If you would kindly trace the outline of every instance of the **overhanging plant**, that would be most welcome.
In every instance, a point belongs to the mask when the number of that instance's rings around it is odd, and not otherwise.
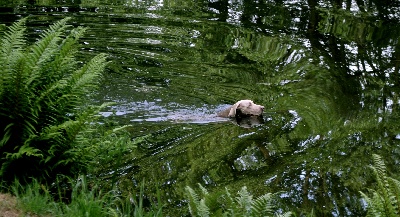
[[[0,45],[0,174],[0,178],[3,182],[10,183],[16,178],[27,181],[34,178],[48,182],[54,181],[57,174],[72,176],[84,171],[90,159],[90,151],[87,147],[88,143],[82,135],[89,123],[93,121],[101,106],[87,106],[87,97],[97,86],[102,73],[106,65],[106,54],[99,54],[80,67],[75,57],[79,48],[78,39],[83,36],[86,28],[80,27],[74,28],[66,24],[70,18],[65,18],[55,23],[42,33],[37,42],[29,46],[25,38],[25,24],[28,19],[24,18],[10,26],[2,35]]]

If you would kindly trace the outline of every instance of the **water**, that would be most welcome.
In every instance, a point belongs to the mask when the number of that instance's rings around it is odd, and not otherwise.
[[[394,177],[398,177],[399,147],[399,62],[400,11],[398,5],[378,5],[374,2],[362,8],[363,1],[349,1],[339,5],[326,1],[108,1],[18,1],[3,1],[0,5],[0,22],[8,25],[21,17],[31,16],[28,25],[29,40],[34,41],[49,24],[66,16],[72,17],[70,25],[90,27],[82,41],[81,58],[88,59],[100,52],[108,53],[110,62],[100,88],[93,98],[93,103],[116,102],[115,106],[106,109],[101,114],[121,125],[130,124],[133,138],[144,138],[136,152],[126,158],[119,168],[107,168],[118,174],[117,183],[123,192],[133,191],[144,178],[147,192],[151,194],[157,186],[163,190],[168,212],[174,217],[187,210],[183,197],[183,188],[188,185],[194,187],[199,183],[211,190],[220,190],[228,187],[233,193],[245,185],[256,195],[268,192],[280,192],[282,207],[300,214],[310,212],[311,208],[319,216],[357,216],[365,213],[358,191],[365,191],[371,183],[369,166],[373,152],[382,155]],[[250,99],[266,107],[263,124],[249,128],[232,121],[216,117],[216,113],[241,99]]]

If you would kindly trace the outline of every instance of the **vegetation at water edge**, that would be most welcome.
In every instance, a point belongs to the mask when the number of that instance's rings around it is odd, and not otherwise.
[[[69,18],[63,19],[50,26],[33,45],[29,45],[26,39],[25,17],[5,30],[1,25],[0,58],[0,161],[0,178],[3,190],[10,191],[17,196],[18,205],[25,213],[54,216],[78,216],[82,215],[97,216],[163,216],[163,199],[160,192],[152,201],[151,205],[145,204],[143,196],[145,189],[142,183],[140,192],[130,192],[122,196],[114,186],[119,174],[109,168],[120,168],[124,166],[123,156],[134,155],[134,150],[141,141],[145,140],[146,136],[132,138],[125,131],[125,127],[110,130],[99,127],[96,123],[98,111],[109,104],[98,106],[89,105],[86,99],[97,87],[107,63],[105,54],[99,54],[86,64],[80,63],[76,58],[79,46],[78,41],[87,29],[81,27],[73,28],[67,24]],[[186,190],[186,200],[181,199],[189,204],[188,212],[195,216],[239,215],[243,216],[272,215],[292,215],[276,208],[274,194],[267,194],[254,198],[245,186],[235,195],[228,191],[209,193],[202,185],[200,194],[188,186]],[[371,168],[376,180],[375,189],[361,194],[369,216],[397,216],[400,211],[398,198],[400,194],[399,180],[388,177],[383,159],[374,154],[374,164]],[[375,122],[367,123],[354,121],[344,125],[357,133],[361,129],[384,129],[390,125],[384,122],[377,126]],[[110,184],[106,189],[101,181],[94,181],[97,174],[108,174]],[[343,138],[348,136],[347,130],[343,137],[333,137],[338,141],[342,141],[338,147],[350,148]],[[312,154],[320,156],[321,150],[319,145]],[[395,136],[396,127],[388,128]],[[299,135],[309,135],[303,132],[295,132]],[[280,135],[269,130],[272,136]],[[282,139],[282,143],[289,144],[288,140]],[[352,150],[352,153],[365,153]],[[310,159],[310,152],[305,152]],[[197,158],[203,162],[205,158]],[[321,139],[316,142],[327,141]]]
[[[95,118],[102,106],[90,106],[86,104],[87,97],[95,88],[107,63],[105,54],[100,54],[91,59],[88,63],[81,66],[75,58],[78,48],[78,40],[84,33],[86,29],[82,27],[72,28],[66,23],[70,18],[63,19],[55,23],[42,33],[39,40],[30,47],[27,42],[25,33],[27,17],[11,25],[1,38],[0,47],[0,115],[0,166],[0,180],[10,185],[16,177],[21,181],[29,183],[32,178],[36,179],[41,182],[50,183],[54,182],[58,174],[74,177],[85,172],[92,157],[90,144],[86,143],[83,135],[87,130],[89,125]]]

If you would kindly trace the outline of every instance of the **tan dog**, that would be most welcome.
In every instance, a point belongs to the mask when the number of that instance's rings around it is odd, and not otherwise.
[[[234,105],[229,108],[218,113],[216,114],[220,117],[230,117],[230,118],[238,116],[261,116],[263,112],[264,108],[264,106],[258,105],[253,102],[254,101],[248,100],[241,100],[237,102]]]

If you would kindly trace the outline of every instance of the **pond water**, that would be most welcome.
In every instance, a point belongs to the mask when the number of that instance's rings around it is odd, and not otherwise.
[[[400,7],[395,1],[330,1],[326,0],[292,1],[215,0],[191,1],[172,0],[166,1],[90,0],[53,0],[21,1],[2,0],[0,4],[0,22],[7,25],[23,17],[30,16],[28,27],[29,39],[33,41],[53,22],[67,16],[72,17],[70,25],[90,27],[82,41],[81,58],[87,59],[101,52],[108,53],[110,61],[100,88],[92,103],[115,102],[115,106],[103,110],[102,115],[120,125],[130,124],[133,138],[140,138],[138,150],[133,155],[125,156],[120,168],[112,168],[114,180],[123,192],[137,189],[140,182],[145,181],[146,192],[150,194],[160,187],[167,204],[166,212],[171,216],[185,215],[187,210],[183,197],[184,186],[196,187],[198,182],[211,191],[229,188],[233,193],[245,185],[255,195],[279,191],[282,208],[302,215],[313,211],[318,216],[357,216],[365,214],[365,205],[358,192],[372,186],[371,172],[368,168],[372,161],[371,155],[375,153],[384,157],[392,177],[399,178],[400,131],[399,127]],[[242,99],[250,99],[266,108],[262,124],[249,127],[231,120],[216,117],[215,113]]]

